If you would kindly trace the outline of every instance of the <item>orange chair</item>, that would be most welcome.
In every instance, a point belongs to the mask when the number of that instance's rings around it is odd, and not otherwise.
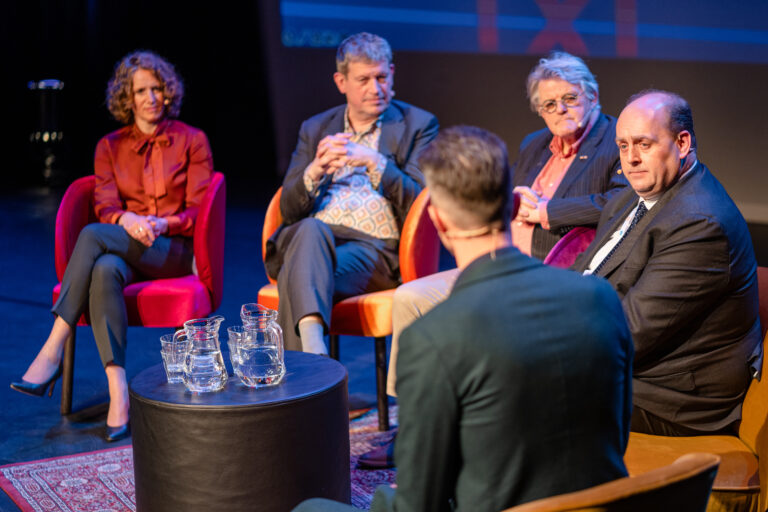
[[[193,246],[197,275],[190,275],[178,278],[134,282],[124,288],[129,325],[149,327],[180,327],[187,319],[205,317],[218,308],[222,300],[223,286],[224,241],[226,188],[223,174],[214,172],[208,190],[201,202],[193,236]],[[89,223],[98,222],[94,212],[94,196],[95,176],[87,176],[76,180],[68,187],[57,213],[55,233],[55,262],[57,277],[61,280],[81,230]],[[71,413],[74,369],[75,329],[66,343],[63,359],[61,414],[65,415]],[[78,325],[90,325],[87,313],[79,320]],[[58,299],[61,283],[53,289],[53,302]]]
[[[626,477],[583,490],[538,500],[504,510],[504,512],[638,512],[655,511],[702,512],[706,509],[712,483],[718,469],[719,457],[705,453],[696,453],[682,456],[671,464],[634,477]]]
[[[392,300],[394,289],[350,297],[334,305],[331,315],[330,334],[330,355],[338,360],[338,335],[373,337],[375,341],[375,361],[379,430],[389,430],[388,403],[386,392],[386,378],[387,370],[385,338],[392,334]],[[402,228],[399,249],[399,262],[402,281],[407,282],[434,273],[438,270],[439,256],[439,240],[435,229],[427,213],[428,196],[426,189],[421,192],[412,205]],[[266,242],[283,221],[279,206],[282,188],[279,188],[268,206],[263,229],[262,256],[266,256]],[[258,303],[273,309],[278,309],[279,301],[276,281],[269,277],[270,283],[261,288],[258,294]]]
[[[742,417],[737,436],[719,435],[688,437],[669,437],[635,433],[630,433],[629,443],[624,460],[630,475],[637,475],[668,464],[685,453],[705,451],[721,456],[720,468],[713,485],[708,511],[765,511],[768,503],[768,362],[764,356],[761,380],[753,380],[747,392],[742,408]],[[768,321],[764,306],[768,304],[768,268],[758,266],[758,279],[761,310],[760,318],[764,336]],[[764,337],[763,346],[764,352],[768,349],[768,337]]]

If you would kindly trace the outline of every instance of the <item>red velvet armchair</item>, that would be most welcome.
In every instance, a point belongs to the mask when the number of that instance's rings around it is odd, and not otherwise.
[[[223,174],[216,172],[201,203],[195,226],[193,244],[197,274],[177,278],[161,279],[131,283],[124,288],[129,325],[149,327],[179,327],[188,319],[208,316],[221,304],[223,289],[223,275],[226,185]],[[94,213],[94,194],[95,176],[87,176],[76,180],[67,189],[58,210],[55,229],[55,266],[58,279],[62,278],[80,232],[88,223],[98,222]],[[65,345],[63,361],[63,374],[61,414],[71,413],[74,364],[75,331]],[[89,325],[88,312],[79,319],[78,325]],[[61,283],[53,289],[53,302],[58,299]]]

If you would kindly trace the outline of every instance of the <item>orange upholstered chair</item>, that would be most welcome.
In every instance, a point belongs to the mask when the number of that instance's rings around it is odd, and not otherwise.
[[[622,478],[584,490],[542,499],[507,509],[503,512],[569,512],[573,511],[594,512],[644,512],[653,511],[702,512],[706,509],[712,483],[718,468],[719,457],[705,453],[696,453],[683,456],[670,464],[636,476]]]
[[[375,360],[379,430],[389,430],[388,406],[386,391],[386,374],[387,370],[385,338],[392,334],[392,300],[394,289],[360,295],[348,298],[334,305],[331,315],[330,331],[331,335],[330,352],[332,357],[338,360],[338,335],[373,337],[375,341]],[[411,207],[403,226],[400,239],[399,252],[400,271],[403,283],[434,273],[438,270],[439,244],[437,233],[427,213],[428,195],[425,188],[418,196]],[[278,189],[268,207],[263,229],[262,256],[266,256],[266,242],[283,221],[279,206],[282,189]],[[276,282],[270,278],[270,283],[261,288],[258,294],[258,302],[266,307],[278,309],[279,300]]]
[[[222,300],[223,283],[225,209],[226,186],[223,174],[216,172],[201,203],[195,225],[193,244],[197,274],[176,278],[145,281],[132,283],[124,288],[129,325],[149,327],[178,327],[191,318],[205,317],[218,308]],[[91,175],[76,180],[67,189],[58,210],[55,231],[55,262],[57,277],[61,281],[81,230],[89,223],[98,222],[94,212],[94,195],[95,177]],[[63,374],[61,414],[71,413],[74,366],[75,330],[72,335],[66,342],[63,359]],[[53,301],[57,301],[60,291],[60,282],[53,289]],[[87,311],[79,321],[77,325],[89,325]]]
[[[737,436],[720,435],[688,437],[669,437],[631,433],[624,460],[630,475],[636,475],[670,463],[682,454],[693,452],[704,452],[715,453],[721,457],[721,464],[713,485],[708,511],[765,511],[768,504],[768,418],[768,362],[764,356],[761,380],[753,380],[747,392],[742,408],[742,417]],[[765,335],[768,319],[766,315],[768,300],[768,268],[758,266],[758,276],[760,303],[760,316],[764,337],[763,346],[765,355],[768,339]]]

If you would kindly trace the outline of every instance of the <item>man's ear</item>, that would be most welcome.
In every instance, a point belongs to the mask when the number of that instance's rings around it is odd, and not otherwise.
[[[427,211],[436,229],[439,233],[443,233],[447,231],[445,224],[441,217],[439,212],[431,202],[427,207]]]
[[[677,138],[675,142],[679,152],[679,158],[682,159],[686,158],[689,153],[690,153],[692,144],[692,138],[691,134],[686,129],[678,133]]]
[[[347,77],[343,74],[337,71],[333,76],[334,81],[338,89],[341,94],[346,94],[347,84]]]

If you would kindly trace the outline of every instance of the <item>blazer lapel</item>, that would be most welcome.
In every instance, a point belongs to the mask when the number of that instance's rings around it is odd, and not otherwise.
[[[391,104],[384,113],[382,117],[381,133],[379,143],[379,152],[386,157],[391,159],[401,165],[400,159],[398,158],[397,151],[405,131],[405,127],[404,118],[400,110]]]
[[[573,183],[577,182],[581,175],[586,169],[589,161],[595,153],[597,144],[603,139],[605,132],[610,124],[607,118],[602,113],[592,130],[587,136],[554,194],[553,197],[562,198]]]
[[[610,273],[626,260],[635,245],[655,218],[677,194],[684,182],[695,177],[691,175],[673,185],[643,217],[626,237],[610,259],[603,267],[598,275],[604,276]],[[697,168],[688,172],[695,173],[700,172],[701,164],[697,164]],[[623,220],[627,215],[624,215],[620,218]],[[627,206],[634,206],[635,202]],[[614,231],[619,226],[615,225]]]

